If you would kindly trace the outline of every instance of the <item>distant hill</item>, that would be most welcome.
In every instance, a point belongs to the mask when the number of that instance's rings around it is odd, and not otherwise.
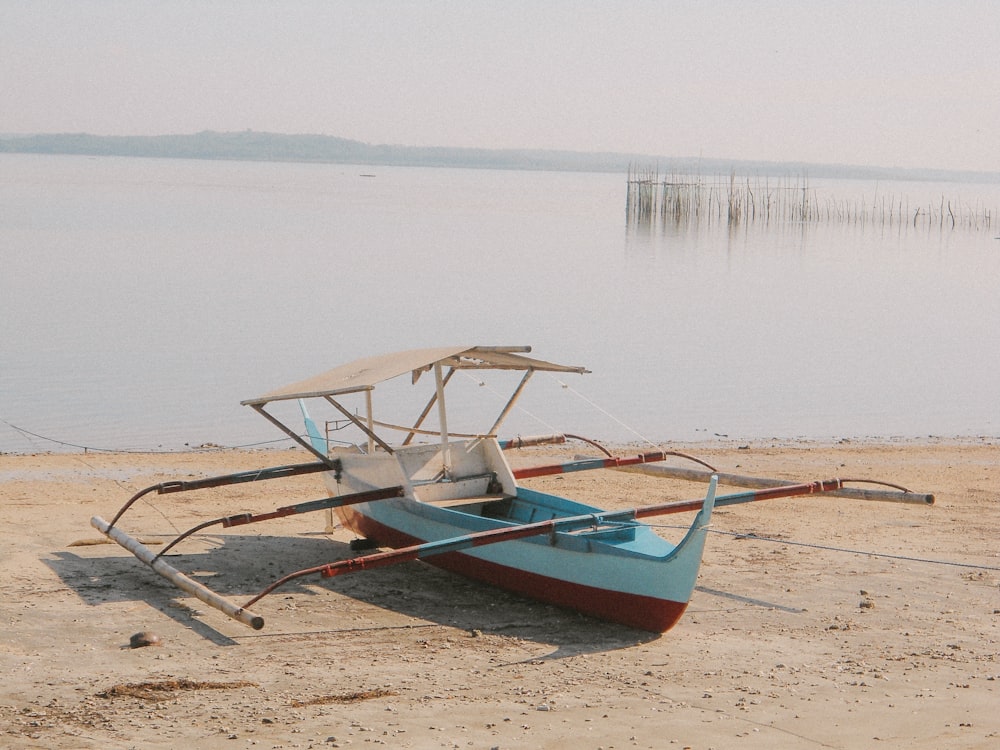
[[[768,162],[672,157],[630,153],[596,153],[556,150],[507,149],[500,150],[463,148],[377,145],[326,135],[292,135],[249,131],[235,132],[204,131],[196,134],[145,136],[101,136],[86,134],[48,134],[0,136],[0,152],[257,161],[307,162],[344,164],[563,171],[614,172],[624,173],[631,167],[655,169],[662,175],[679,174],[724,175],[734,171],[739,174],[782,177],[797,176],[866,179],[913,179],[943,181],[1000,182],[1000,174],[982,172],[909,169],[788,162]]]

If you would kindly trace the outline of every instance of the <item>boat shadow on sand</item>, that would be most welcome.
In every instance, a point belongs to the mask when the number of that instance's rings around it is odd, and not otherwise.
[[[536,602],[438,569],[418,561],[328,580],[316,575],[292,580],[253,606],[254,611],[265,618],[265,630],[226,635],[241,627],[235,624],[218,631],[213,625],[226,617],[184,593],[126,553],[109,555],[105,544],[85,545],[55,552],[43,561],[89,606],[131,602],[144,604],[217,645],[236,645],[245,638],[304,631],[331,634],[368,630],[409,628],[432,625],[553,645],[555,649],[546,659],[632,647],[658,639],[661,635],[606,622],[548,604]],[[234,603],[242,604],[280,577],[297,570],[358,556],[345,542],[332,540],[320,532],[286,536],[215,534],[193,538],[166,557],[170,564]],[[145,627],[137,620],[136,629]]]

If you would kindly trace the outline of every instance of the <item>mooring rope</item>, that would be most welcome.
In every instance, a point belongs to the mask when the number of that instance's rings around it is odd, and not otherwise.
[[[458,370],[458,372],[468,378],[477,385],[484,388],[496,397],[500,403],[505,403],[508,398],[491,386],[486,380],[474,376],[465,370]],[[535,420],[546,429],[554,433],[561,432],[558,428],[524,407],[519,402],[514,405],[515,410]]]
[[[660,446],[636,430],[583,394],[551,373],[548,373],[561,387],[579,398],[593,408],[610,419],[618,425],[636,437],[639,441],[648,445],[654,448],[660,448]]]
[[[226,446],[220,445],[190,446],[174,449],[154,449],[104,448],[79,444],[46,436],[26,429],[0,418],[0,422],[26,437],[33,444],[32,438],[36,438],[53,444],[95,453],[140,454],[164,454],[202,452],[222,450],[236,450],[293,441],[287,437],[238,445]]]

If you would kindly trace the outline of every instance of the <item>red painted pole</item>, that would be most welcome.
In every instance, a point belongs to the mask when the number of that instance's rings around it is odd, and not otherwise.
[[[843,489],[843,481],[839,479],[831,479],[791,485],[740,492],[716,497],[715,508],[763,500],[822,493]],[[694,501],[678,501],[657,505],[634,508],[634,518],[642,518],[700,509],[702,500]]]
[[[587,459],[560,464],[545,465],[514,470],[513,474],[516,479],[522,479],[587,470],[605,468],[616,468],[638,464],[662,461],[669,457],[678,454],[670,452],[652,452],[631,457],[594,459]]]

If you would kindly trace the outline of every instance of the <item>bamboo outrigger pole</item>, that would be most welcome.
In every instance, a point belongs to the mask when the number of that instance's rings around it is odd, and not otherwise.
[[[698,459],[679,452],[667,451],[657,451],[629,457],[585,458],[559,464],[551,464],[513,470],[514,478],[523,479],[549,475],[605,468],[618,468],[662,461],[671,456],[681,457],[695,461],[705,466],[710,466]],[[706,472],[711,476],[712,472]]]
[[[114,527],[123,514],[139,499],[148,493],[166,494],[218,487],[227,485],[270,480],[329,470],[336,467],[329,462],[313,462],[309,463],[286,465],[253,470],[193,480],[176,480],[159,483],[145,488],[134,494],[121,508],[111,520],[109,527]]]
[[[281,507],[273,511],[261,513],[242,513],[223,517],[203,522],[182,533],[167,545],[156,555],[157,559],[163,557],[166,553],[180,542],[194,534],[212,526],[219,525],[228,528],[299,514],[342,507],[397,497],[405,497],[405,489],[402,485],[393,487],[324,498]]]

